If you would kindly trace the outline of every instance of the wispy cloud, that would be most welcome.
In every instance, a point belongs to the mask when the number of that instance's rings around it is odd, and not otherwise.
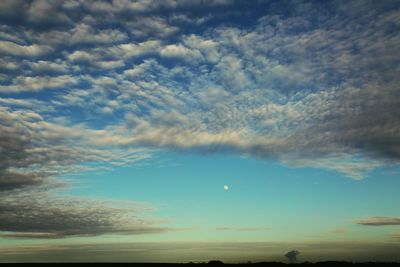
[[[346,229],[342,228],[338,228],[331,230],[331,233],[334,234],[342,234],[346,233]]]
[[[214,229],[218,231],[231,231],[248,232],[253,232],[269,230],[271,229],[267,227],[218,227]]]
[[[358,224],[368,226],[381,226],[396,225],[400,225],[400,217],[389,217],[379,216],[375,216],[373,217],[368,217],[370,218],[356,220],[355,223]]]
[[[400,241],[400,233],[393,233],[391,236],[391,237]]]

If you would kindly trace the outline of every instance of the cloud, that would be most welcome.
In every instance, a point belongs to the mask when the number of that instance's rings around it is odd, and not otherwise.
[[[107,162],[111,165],[115,162],[121,165],[144,159],[142,151],[120,151],[116,149],[104,149],[91,147],[85,140],[90,139],[90,135],[97,135],[83,127],[70,128],[47,122],[38,114],[31,111],[23,110],[13,111],[7,108],[0,108],[0,150],[8,153],[1,153],[0,160],[0,227],[1,236],[11,238],[58,238],[79,235],[122,234],[135,234],[164,232],[172,229],[154,226],[157,222],[147,219],[141,218],[137,216],[142,211],[150,209],[149,205],[129,202],[125,203],[108,201],[64,195],[59,195],[60,190],[67,191],[73,184],[73,180],[60,179],[59,176],[66,173],[81,172],[86,170],[80,163],[93,161],[97,162],[102,161]]]
[[[36,0],[30,3],[29,8],[26,10],[27,14],[27,20],[31,23],[35,23],[43,25],[43,24],[52,25],[63,25],[69,23],[70,21],[69,17],[64,13],[59,11],[60,1]]]
[[[355,179],[363,179],[372,169],[400,163],[398,83],[397,67],[399,35],[392,29],[397,25],[398,10],[389,10],[371,2],[367,12],[359,12],[356,4],[332,3],[332,9],[343,11],[319,14],[321,10],[328,10],[323,3],[299,4],[272,3],[260,17],[254,10],[260,6],[232,1],[76,1],[42,1],[3,1],[0,8],[4,25],[0,27],[1,79],[0,91],[1,149],[7,152],[0,155],[1,191],[14,191],[44,187],[59,188],[57,175],[88,170],[83,165],[88,162],[102,163],[107,167],[133,164],[146,159],[159,150],[185,151],[203,153],[232,153],[263,159],[273,159],[293,167],[312,167],[333,170]],[[7,96],[11,93],[17,93],[14,99]]]
[[[390,236],[395,239],[400,240],[400,233],[395,233]]]
[[[47,189],[52,188],[59,187],[68,185],[67,183],[56,179],[50,178],[48,173],[33,173],[35,172],[26,173],[6,171],[0,171],[0,191],[6,191],[30,187],[30,188],[37,187],[42,187]]]
[[[38,111],[42,108],[43,108],[44,102],[41,101],[36,99],[30,98],[23,99],[13,98],[9,98],[3,97],[1,98],[0,99],[0,103],[4,106],[15,106],[21,108],[30,108],[31,110],[34,109]],[[49,110],[47,106],[45,110]]]
[[[25,1],[21,0],[5,0],[0,2],[0,18],[3,22],[3,20],[8,21],[6,20],[16,21],[21,15],[21,11],[23,11],[28,5]]]
[[[181,45],[167,45],[160,50],[160,54],[162,57],[171,58],[179,58],[183,60],[195,62],[195,61],[202,60],[202,56],[200,52],[199,51],[190,49]]]
[[[68,55],[68,59],[72,61],[81,62],[90,61],[96,59],[96,56],[86,51],[77,50],[72,53]]]
[[[0,54],[2,54],[14,56],[31,57],[35,57],[43,55],[52,51],[51,47],[40,45],[35,44],[29,45],[20,45],[13,42],[7,41],[0,41]]]
[[[246,232],[259,231],[263,231],[268,230],[271,228],[267,228],[249,227],[217,227],[219,228],[215,228],[215,230],[222,231],[233,231]]]
[[[346,233],[346,229],[342,228],[338,228],[331,230],[331,233],[334,234],[342,234]]]
[[[130,57],[138,57],[142,56],[156,53],[158,49],[160,46],[160,41],[156,40],[151,40],[147,41],[138,43],[126,43],[115,46],[109,49],[109,54],[119,58]]]
[[[151,220],[140,219],[136,217],[144,205],[139,203],[113,203],[109,201],[103,201],[86,198],[74,197],[58,197],[49,195],[50,192],[24,192],[22,193],[2,194],[0,208],[0,231],[6,232],[2,237],[17,238],[60,238],[69,236],[84,235],[94,236],[104,234],[136,234],[165,232],[169,230],[168,228],[153,227]]]
[[[111,60],[109,61],[98,61],[93,64],[93,65],[99,67],[97,68],[106,69],[113,69],[121,67],[125,64],[123,60]]]
[[[162,9],[172,10],[187,9],[195,9],[199,7],[203,7],[224,6],[229,5],[233,2],[230,0],[213,0],[205,2],[201,0],[195,0],[189,1],[185,0],[175,1],[177,0],[167,1],[159,1],[149,0],[151,1],[141,0],[132,2],[132,1],[123,0],[121,1],[115,1],[109,2],[101,1],[97,1],[92,4],[86,4],[91,11],[102,13],[106,13],[110,12],[118,14],[125,13],[141,14],[145,14],[151,12],[156,12]]]
[[[69,66],[65,63],[59,60],[60,61],[48,61],[40,60],[36,62],[30,62],[29,64],[34,72],[37,73],[66,73],[68,70]]]
[[[106,29],[104,30],[94,29],[88,25],[84,24],[80,24],[75,26],[75,28],[71,30],[71,35],[68,41],[72,44],[93,43],[97,44],[108,43],[116,43],[121,42],[127,39],[127,35],[119,30],[113,29]]]
[[[77,47],[84,46],[111,44],[120,43],[127,39],[127,34],[117,29],[112,28],[104,29],[98,29],[94,28],[90,25],[83,23],[74,25],[74,27],[68,30],[51,29],[51,30],[44,32],[32,32],[32,39],[39,43],[44,43],[50,45],[54,47],[61,46]]]
[[[396,225],[400,225],[400,217],[391,217],[377,216],[373,216],[375,217],[371,217],[364,219],[360,219],[355,221],[356,224],[368,226],[381,226]]]
[[[14,78],[11,85],[0,85],[0,92],[7,93],[17,93],[25,91],[29,91],[33,92],[48,89],[55,89],[75,84],[79,81],[77,78],[69,75],[62,75],[58,76],[53,76],[55,77],[49,76],[19,76]]]
[[[126,23],[126,30],[130,31],[134,38],[150,38],[148,37],[157,38],[166,38],[178,32],[179,28],[168,23],[165,18],[152,16],[151,17],[145,16],[135,17],[135,20],[132,20]]]

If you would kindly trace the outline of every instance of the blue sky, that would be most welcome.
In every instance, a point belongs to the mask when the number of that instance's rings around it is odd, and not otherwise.
[[[249,260],[285,260],[282,255],[292,249],[300,249],[303,260],[400,260],[395,252],[400,244],[399,178],[400,140],[399,66],[400,54],[400,6],[398,1],[252,1],[218,0],[203,1],[167,0],[59,1],[29,0],[0,2],[0,246],[5,252],[0,257],[0,261],[59,261],[72,260],[129,261],[173,261],[204,260],[215,257],[234,262]],[[147,253],[119,254],[136,248]],[[92,256],[97,249],[110,251],[102,255]],[[215,245],[221,250],[220,256],[212,253]],[[193,254],[181,250],[185,247],[193,248]]]

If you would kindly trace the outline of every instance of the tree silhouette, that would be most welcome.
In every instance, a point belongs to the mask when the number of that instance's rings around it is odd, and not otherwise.
[[[285,258],[286,256],[290,261],[292,263],[296,261],[297,260],[297,256],[298,254],[299,256],[300,252],[296,250],[293,250],[288,252],[285,254]]]

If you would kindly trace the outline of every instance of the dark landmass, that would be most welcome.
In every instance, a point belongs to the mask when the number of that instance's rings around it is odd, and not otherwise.
[[[54,262],[50,263],[1,263],[1,265],[10,265],[14,266],[19,264],[32,266],[33,265],[41,266],[46,265],[55,265],[66,266],[80,264],[88,265],[93,266],[130,266],[163,267],[172,267],[179,266],[177,267],[190,266],[234,266],[238,267],[245,266],[251,266],[256,267],[260,266],[277,267],[282,267],[286,266],[291,267],[331,267],[335,266],[364,267],[381,266],[394,267],[400,266],[400,262],[353,262],[331,261],[319,262],[313,263],[309,262],[295,263],[269,262],[256,262],[238,263],[234,264],[230,263],[224,263],[218,260],[211,260],[213,261],[196,263],[191,262],[187,263],[82,263],[78,262],[64,263],[58,263]]]

